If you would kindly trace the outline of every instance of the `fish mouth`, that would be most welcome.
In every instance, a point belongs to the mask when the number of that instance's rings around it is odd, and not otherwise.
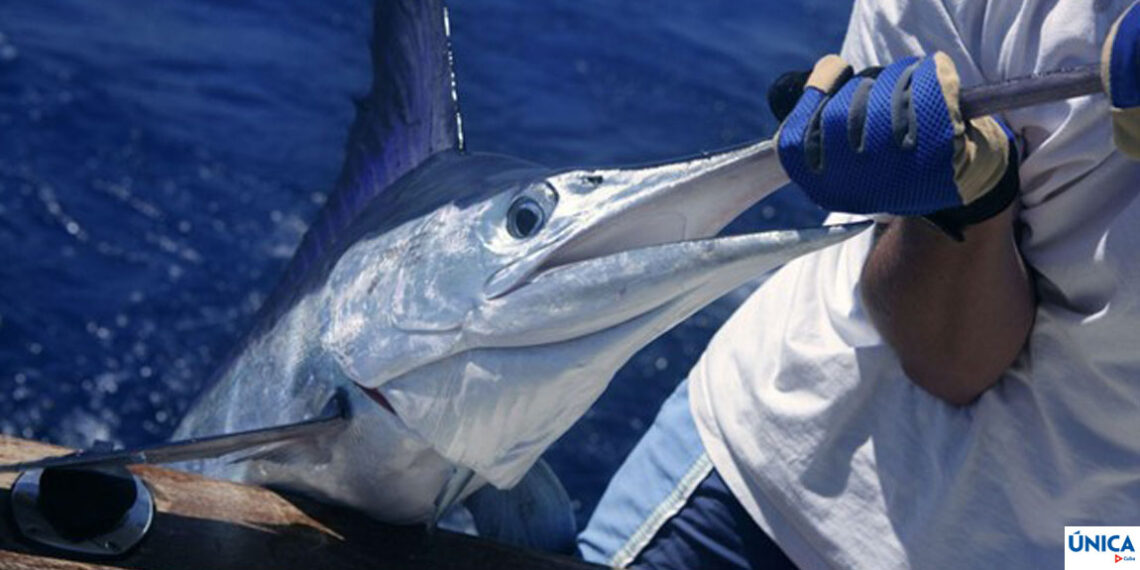
[[[858,222],[808,229],[771,231],[733,236],[678,241],[620,251],[586,259],[544,264],[521,285],[498,297],[486,300],[470,316],[463,327],[468,346],[485,347],[513,347],[562,342],[614,327],[682,298],[688,310],[667,323],[667,328],[737,287],[800,256],[848,239],[870,226],[873,222]]]

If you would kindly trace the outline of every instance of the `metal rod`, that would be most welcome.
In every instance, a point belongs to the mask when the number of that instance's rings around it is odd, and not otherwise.
[[[1100,64],[1092,64],[1073,68],[1057,70],[1041,74],[1019,77],[996,83],[967,88],[961,90],[960,105],[964,119],[969,119],[996,113],[1097,93],[1103,93]]]

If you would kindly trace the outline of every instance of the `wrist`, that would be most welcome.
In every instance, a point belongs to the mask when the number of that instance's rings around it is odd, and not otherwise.
[[[921,218],[931,224],[950,238],[960,242],[965,240],[965,229],[991,219],[1006,211],[1019,195],[1020,187],[1016,146],[1011,142],[1009,149],[1009,160],[1007,169],[995,186],[972,202],[966,205],[940,210],[925,215]]]

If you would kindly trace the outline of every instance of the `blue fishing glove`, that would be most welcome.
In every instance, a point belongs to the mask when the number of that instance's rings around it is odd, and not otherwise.
[[[958,105],[960,80],[951,58],[940,52],[924,58],[906,58],[888,66],[853,75],[850,67],[835,54],[820,59],[807,80],[803,93],[777,132],[778,155],[787,174],[819,205],[827,210],[866,214],[879,213],[925,217],[955,239],[962,239],[962,229],[1001,213],[1018,194],[1016,154],[1010,130],[992,116],[963,121]]]
[[[1102,68],[1102,79],[1111,102],[1115,144],[1119,150],[1130,157],[1140,159],[1140,1],[1131,5],[1111,28],[1104,45],[1101,62]]]

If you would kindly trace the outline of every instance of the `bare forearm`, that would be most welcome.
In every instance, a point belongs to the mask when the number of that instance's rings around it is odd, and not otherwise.
[[[1013,208],[966,230],[964,242],[955,242],[924,221],[916,218],[897,218],[884,228],[864,267],[861,282],[864,300],[871,318],[885,339],[896,351],[910,380],[943,400],[960,406],[969,403],[995,383],[1021,350],[1031,328],[1034,314],[1034,301],[1029,276],[1017,250],[1013,234]]]

